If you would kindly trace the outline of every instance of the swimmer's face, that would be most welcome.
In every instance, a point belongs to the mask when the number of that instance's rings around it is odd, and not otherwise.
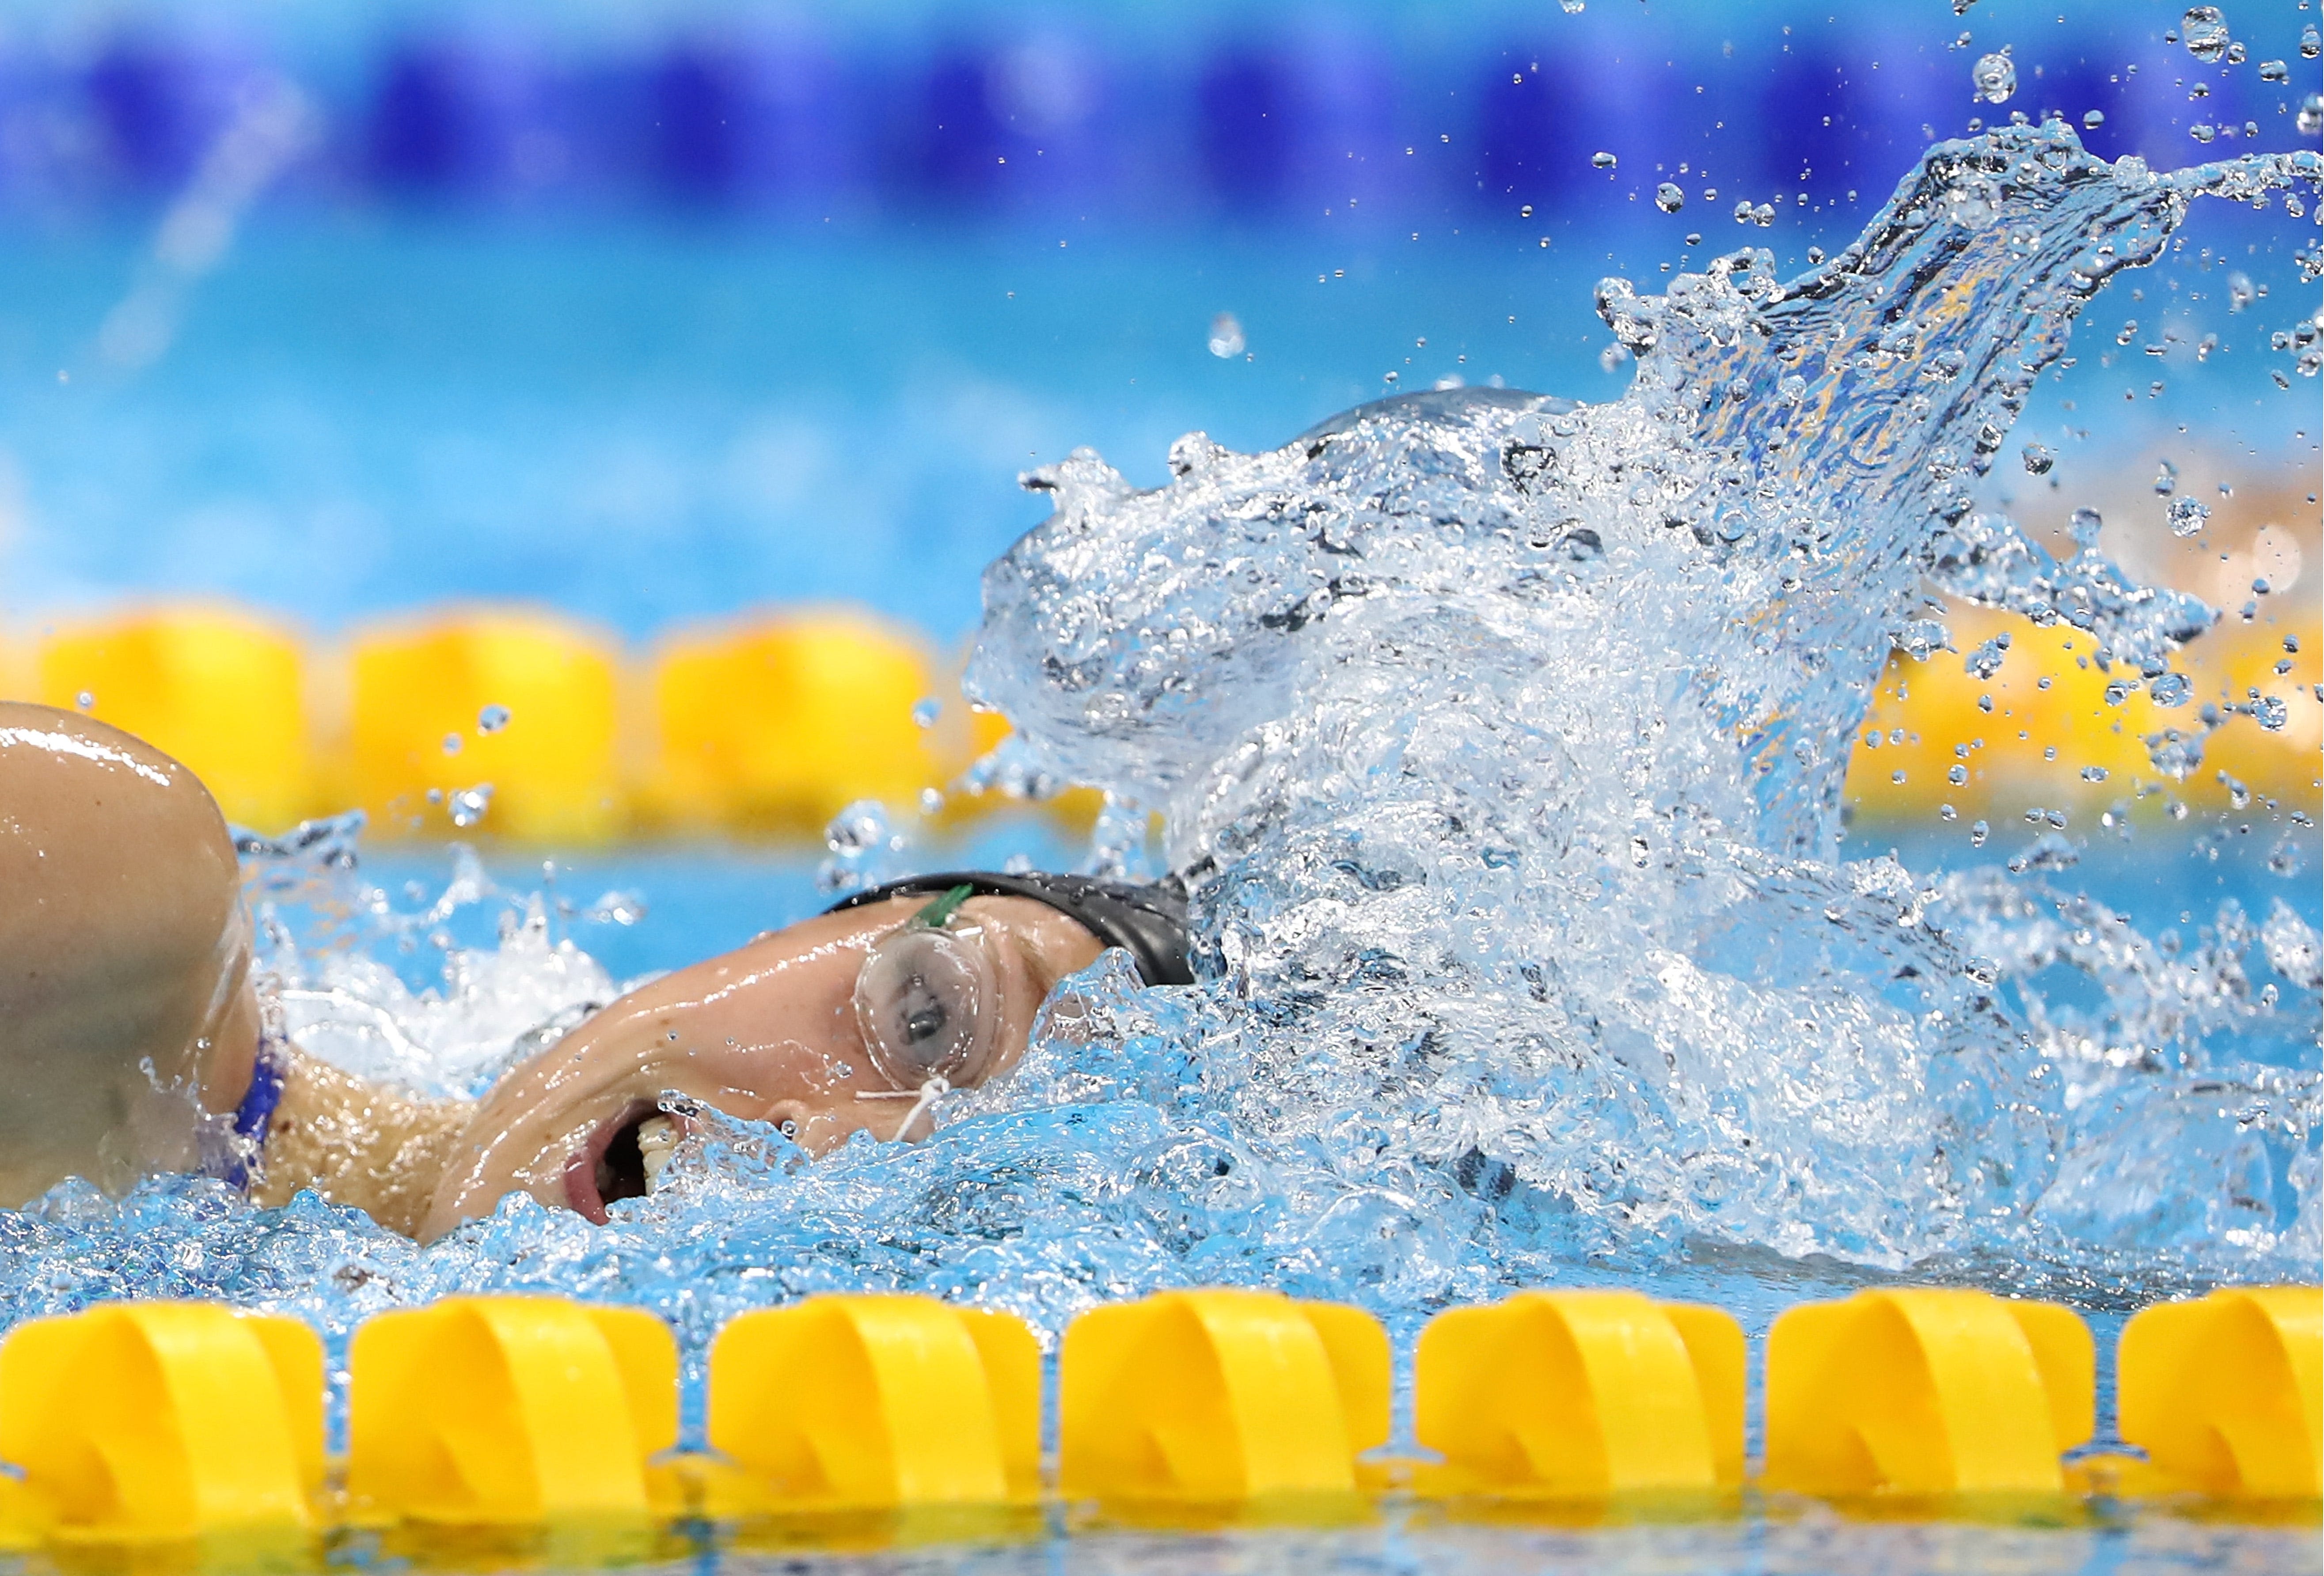
[[[823,1152],[861,1129],[885,1139],[926,1133],[925,1120],[905,1135],[918,1090],[933,1075],[965,1088],[1007,1074],[1022,1055],[1037,1009],[1057,980],[1095,960],[1101,944],[1073,920],[1030,899],[978,896],[950,908],[929,896],[914,896],[815,917],[654,982],[611,1005],[541,1055],[514,1070],[484,1096],[419,1233],[423,1241],[491,1209],[511,1190],[604,1221],[606,1203],[640,1193],[655,1134],[640,1135],[664,1092],[676,1091],[734,1117],[781,1124],[808,1153]]]

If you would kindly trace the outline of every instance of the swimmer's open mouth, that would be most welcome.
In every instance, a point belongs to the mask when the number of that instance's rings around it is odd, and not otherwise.
[[[608,1221],[607,1206],[619,1200],[646,1196],[653,1188],[683,1129],[683,1120],[650,1101],[637,1101],[595,1130],[588,1140],[568,1161],[565,1174],[566,1193],[572,1209],[594,1223],[604,1224]]]

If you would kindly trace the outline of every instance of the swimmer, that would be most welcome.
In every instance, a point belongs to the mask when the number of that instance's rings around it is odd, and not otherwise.
[[[116,1192],[149,1171],[208,1169],[273,1206],[309,1188],[423,1241],[491,1211],[513,1190],[603,1223],[608,1203],[645,1193],[679,1133],[658,1102],[669,1092],[739,1118],[778,1123],[812,1155],[863,1130],[883,1140],[925,1136],[936,1096],[1006,1076],[1024,1054],[1036,1011],[1054,983],[1119,945],[1150,984],[1190,982],[1182,902],[1173,890],[1061,876],[964,872],[926,876],[853,895],[832,909],[645,985],[604,1008],[472,1101],[429,1099],[358,1078],[300,1051],[272,1026],[252,964],[252,932],[231,838],[213,799],[188,769],[130,734],[77,714],[0,701],[0,1206],[19,1206],[74,1175]]]

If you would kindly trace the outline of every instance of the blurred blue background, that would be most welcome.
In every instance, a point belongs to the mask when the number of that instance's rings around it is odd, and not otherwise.
[[[1086,443],[1147,484],[1182,430],[1258,447],[1359,400],[1459,377],[1602,398],[1628,381],[1588,303],[1600,274],[1654,279],[1740,244],[1768,244],[1787,265],[1849,239],[1932,138],[1963,134],[1976,115],[2065,113],[2098,152],[2171,163],[2297,143],[2292,123],[2317,75],[2297,0],[2229,7],[2246,61],[2204,65],[2169,38],[2178,5],[1928,0],[1843,5],[1669,0],[1271,7],[1210,3],[1041,6],[245,4],[169,6],[14,4],[0,8],[0,602],[16,621],[146,594],[219,593],[288,613],[318,630],[449,595],[537,598],[632,635],[757,604],[853,599],[954,642],[974,626],[977,570],[1044,512],[1014,475]],[[2169,397],[2116,406],[2098,437],[2110,453],[2193,422],[2234,448],[2311,469],[2314,384],[2275,398],[2255,362],[2276,321],[2213,307],[2228,355],[2173,360]],[[2298,307],[2282,221],[2208,214],[2195,237]],[[2020,87],[2003,106],[1972,97],[1971,63],[2007,44]]]

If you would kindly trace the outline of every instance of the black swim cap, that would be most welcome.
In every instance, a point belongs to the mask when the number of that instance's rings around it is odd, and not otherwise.
[[[973,871],[926,873],[851,894],[826,910],[833,913],[899,896],[935,895],[965,885],[973,895],[1004,895],[1033,899],[1075,920],[1106,945],[1128,950],[1147,985],[1193,984],[1185,894],[1176,882],[1139,884],[1065,874]]]

